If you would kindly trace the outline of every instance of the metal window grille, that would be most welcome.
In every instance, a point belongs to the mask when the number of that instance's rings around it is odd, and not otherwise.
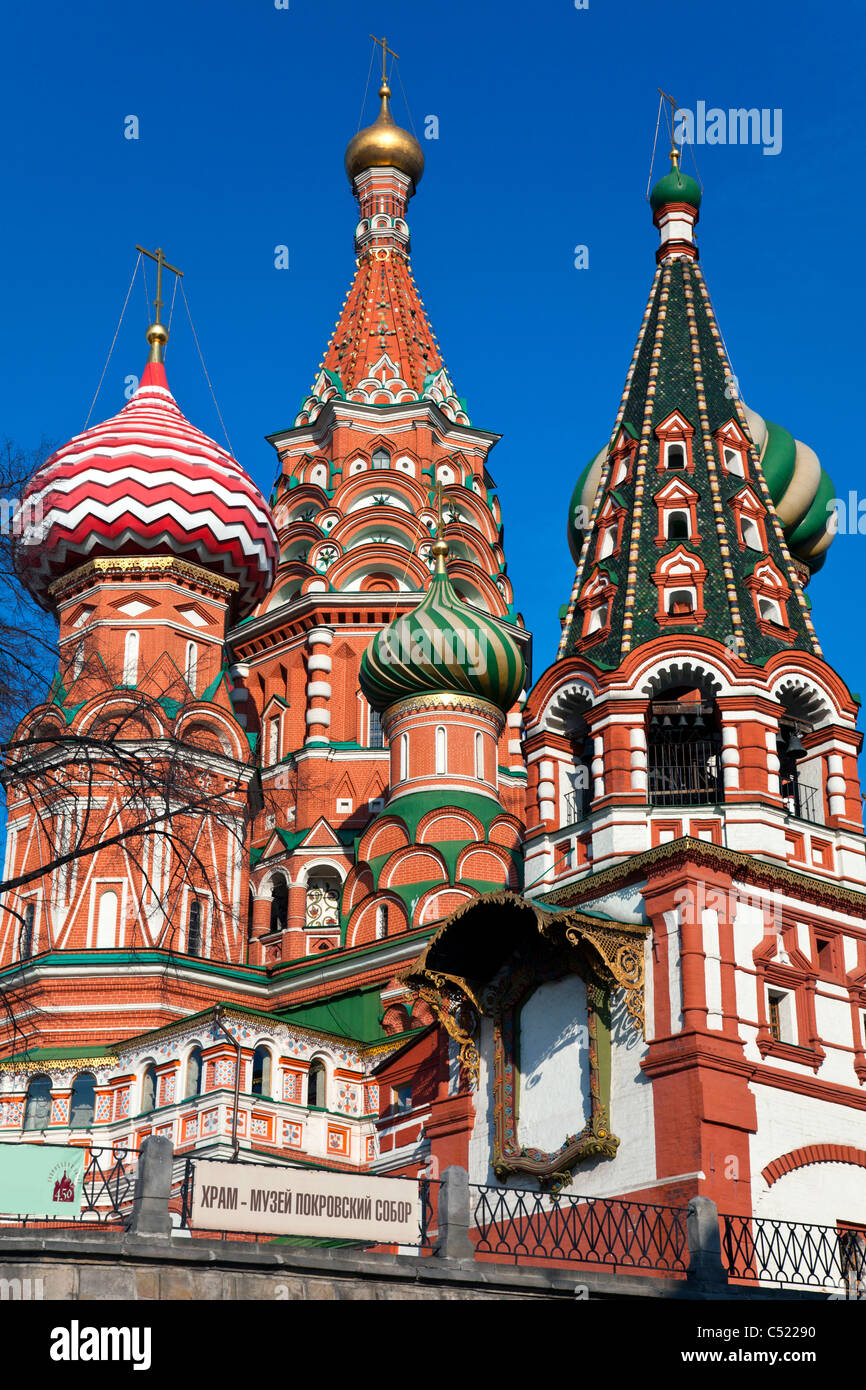
[[[650,803],[654,805],[716,805],[724,799],[721,769],[721,739],[718,733],[707,727],[707,716],[711,717],[712,705],[694,702],[653,704],[648,743],[648,790]]]

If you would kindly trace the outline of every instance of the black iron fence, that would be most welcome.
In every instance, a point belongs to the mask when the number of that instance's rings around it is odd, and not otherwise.
[[[823,800],[816,789],[802,784],[796,774],[781,777],[781,792],[782,798],[790,814],[816,824],[823,823]]]
[[[124,1224],[132,1207],[138,1151],[132,1148],[118,1147],[95,1147],[87,1150],[82,1181],[82,1199],[80,1209],[64,1211],[56,1216],[22,1213],[0,1213],[0,1225],[17,1226],[67,1225],[80,1223]]]
[[[476,1255],[522,1263],[565,1261],[613,1271],[654,1271],[684,1276],[688,1263],[687,1210],[633,1201],[562,1195],[554,1199],[533,1191],[473,1185],[473,1224],[477,1229]]]
[[[565,793],[565,823],[570,824],[584,820],[589,814],[591,806],[591,795],[588,787],[577,787]]]
[[[772,1284],[788,1288],[809,1288],[838,1291],[852,1298],[866,1298],[866,1231],[756,1217],[721,1215],[720,1220],[722,1258],[730,1279],[759,1284]]]

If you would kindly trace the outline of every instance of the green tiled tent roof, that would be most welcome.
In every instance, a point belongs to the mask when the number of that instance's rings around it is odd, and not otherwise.
[[[667,632],[710,636],[729,646],[736,635],[740,653],[759,665],[785,645],[819,653],[805,595],[791,555],[791,544],[826,548],[826,504],[833,486],[805,446],[744,408],[731,391],[732,374],[698,263],[682,256],[664,261],[657,271],[613,434],[614,443],[625,431],[638,441],[628,481],[618,482],[616,502],[626,505],[621,544],[613,559],[595,563],[599,510],[610,493],[611,472],[606,449],[583,471],[572,499],[569,527],[579,504],[591,510],[590,533],[569,536],[578,557],[577,571],[559,656],[583,649],[586,658],[604,670],[617,665],[629,650],[658,636],[658,590],[651,577],[661,559],[679,546],[699,557],[707,572],[704,588],[705,619],[700,625],[687,615]],[[791,589],[786,618],[794,639],[785,642],[758,625],[753,598],[745,583],[756,562],[756,551],[740,546],[732,500],[747,483],[766,510],[767,555]],[[672,540],[658,544],[658,511],[653,498],[675,476],[697,492],[696,514],[698,539]],[[592,646],[581,645],[583,612],[577,603],[585,587],[602,570],[615,585],[608,633]],[[693,471],[658,471],[661,443],[655,430],[676,411],[690,426]],[[732,422],[750,442],[748,481],[722,468],[714,433]],[[800,516],[785,518],[784,503],[809,495],[798,471],[798,450],[809,454],[806,484],[815,481],[815,490]]]

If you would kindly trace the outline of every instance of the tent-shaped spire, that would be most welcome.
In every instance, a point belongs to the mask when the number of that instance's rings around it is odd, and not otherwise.
[[[310,423],[330,399],[347,399],[356,403],[391,406],[396,403],[431,400],[455,423],[470,424],[465,405],[456,395],[410,268],[410,241],[406,210],[425,165],[418,141],[394,123],[388,103],[390,89],[384,79],[380,89],[381,109],[376,121],[353,138],[346,152],[346,167],[359,205],[360,217],[355,233],[356,271],[312,388],[294,424]]]
[[[654,189],[650,201],[662,239],[655,276],[608,447],[595,456],[576,483],[569,516],[569,540],[578,566],[558,655],[580,652],[603,669],[613,668],[634,648],[663,633],[711,636],[758,665],[786,646],[820,653],[803,588],[833,537],[833,518],[827,506],[833,487],[811,450],[743,406],[698,262],[694,231],[701,197],[696,182],[683,176],[676,163]]]

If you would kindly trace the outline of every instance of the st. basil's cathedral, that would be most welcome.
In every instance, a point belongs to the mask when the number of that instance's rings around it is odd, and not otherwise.
[[[556,656],[533,683],[530,644],[506,567],[502,511],[487,457],[499,436],[475,427],[448,370],[411,269],[407,210],[425,169],[419,142],[394,122],[384,79],[378,118],[350,141],[345,164],[358,204],[354,278],[312,387],[290,427],[270,434],[278,475],[268,502],[235,459],[185,419],[167,380],[159,303],[140,386],[121,412],[60,447],[35,473],[24,501],[44,519],[20,544],[20,574],[32,597],[59,620],[59,664],[46,699],[26,716],[7,766],[8,826],[0,936],[0,1139],[138,1148],[150,1133],[171,1138],[179,1174],[189,1154],[409,1175],[462,1165],[474,1182],[680,1205],[703,1194],[728,1213],[866,1225],[866,867],[857,763],[859,700],[823,658],[806,591],[832,540],[832,484],[812,449],[741,401],[697,256],[701,190],[674,153],[649,202],[660,239],[652,284],[608,441],[589,440],[567,520],[575,573]]]

